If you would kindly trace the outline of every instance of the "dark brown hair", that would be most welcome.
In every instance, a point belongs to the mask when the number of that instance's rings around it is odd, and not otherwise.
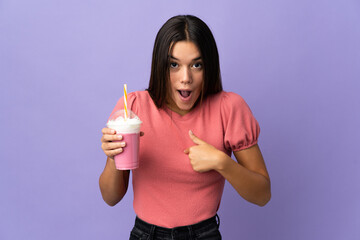
[[[149,86],[147,90],[158,108],[162,107],[167,98],[167,92],[169,81],[170,54],[173,46],[176,42],[183,41],[192,41],[198,48],[202,58],[204,69],[204,82],[201,94],[201,100],[209,95],[222,91],[222,87],[219,62],[219,56],[215,40],[208,26],[200,19],[191,15],[179,15],[171,18],[162,26],[157,35],[155,40],[152,58],[151,76],[150,77]]]

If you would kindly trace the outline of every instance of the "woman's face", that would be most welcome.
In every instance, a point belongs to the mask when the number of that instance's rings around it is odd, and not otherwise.
[[[172,110],[180,115],[184,115],[191,110],[201,94],[204,77],[204,70],[201,55],[197,47],[193,42],[187,41],[180,41],[175,43],[170,54],[170,84],[168,92],[167,106]]]

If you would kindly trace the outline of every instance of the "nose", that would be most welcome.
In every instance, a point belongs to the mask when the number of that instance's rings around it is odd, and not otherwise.
[[[192,79],[191,70],[188,68],[184,68],[182,69],[181,78],[181,83],[184,84],[190,84],[192,83]]]

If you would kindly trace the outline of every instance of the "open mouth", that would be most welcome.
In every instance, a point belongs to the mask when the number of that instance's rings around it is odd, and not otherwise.
[[[178,90],[179,93],[181,98],[184,100],[188,100],[190,98],[192,91],[184,90]]]

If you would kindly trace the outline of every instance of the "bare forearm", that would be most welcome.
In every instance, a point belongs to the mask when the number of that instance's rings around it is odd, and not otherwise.
[[[244,167],[238,163],[234,161],[228,156],[222,156],[223,158],[217,170],[235,189],[239,194],[241,196],[248,201],[263,207],[271,198],[270,184],[270,180],[264,176],[258,173],[249,170]]]
[[[112,159],[108,158],[105,168],[101,175],[99,179],[99,183],[102,196],[104,200],[108,205],[113,206],[117,204],[123,197],[127,191],[129,178],[129,170],[122,171],[116,169],[114,163]]]

